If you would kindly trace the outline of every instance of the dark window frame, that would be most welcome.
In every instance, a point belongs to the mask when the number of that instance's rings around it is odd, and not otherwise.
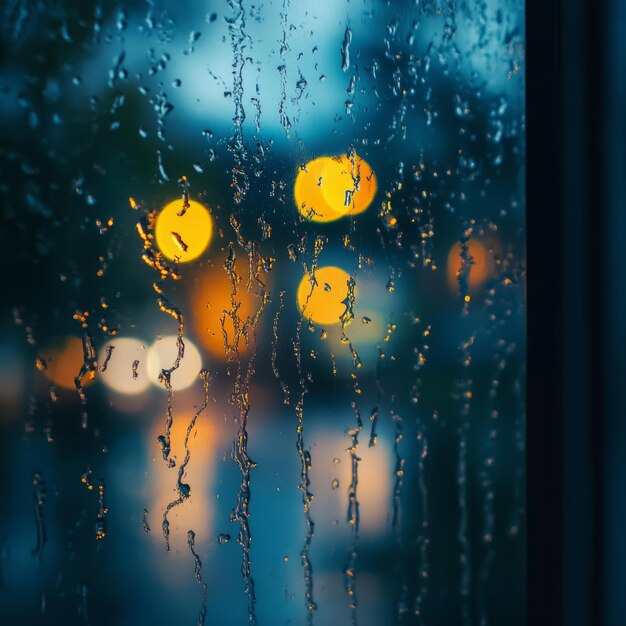
[[[619,263],[626,240],[625,200],[626,112],[626,44],[622,43],[626,11],[624,0],[532,0],[526,3],[527,79],[527,169],[526,173],[528,334],[527,389],[528,625],[535,626],[622,624],[626,608],[626,539],[622,537],[626,522],[626,490],[622,496],[619,487],[626,484],[626,464],[618,460],[626,455],[626,373],[623,330],[615,309],[626,302],[623,273]]]

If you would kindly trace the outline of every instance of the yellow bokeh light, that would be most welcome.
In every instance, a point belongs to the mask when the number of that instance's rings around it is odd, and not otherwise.
[[[336,220],[346,215],[354,215],[365,211],[374,199],[377,189],[376,176],[368,163],[356,155],[343,155],[339,157],[320,157],[309,162],[297,175],[294,187],[294,196],[297,208],[303,217],[316,222],[328,222]]]
[[[241,354],[245,354],[249,347],[242,332],[248,318],[254,316],[259,306],[255,295],[246,289],[245,280],[240,283],[234,298],[235,302],[234,307],[232,301],[232,284],[225,271],[219,264],[201,277],[199,284],[194,285],[191,295],[191,307],[193,311],[192,322],[194,331],[197,338],[214,357],[225,358],[227,354],[223,331],[227,334],[226,341],[231,351],[235,349]],[[239,335],[235,331],[235,324],[231,313],[236,309],[235,317],[239,328]]]
[[[311,275],[307,273],[302,279],[297,290],[297,298],[298,306],[303,316],[319,324],[337,324],[341,322],[340,316],[346,311],[345,302],[348,296],[348,282],[351,276],[340,268],[333,266],[325,266],[317,269],[314,274],[316,283],[311,287]]]
[[[208,210],[201,204],[193,200],[189,200],[189,206],[183,213],[183,199],[178,199],[167,204],[161,211],[156,219],[155,233],[157,246],[164,256],[171,260],[175,260],[179,262],[188,262],[197,258],[205,251],[211,239],[213,230],[212,218]]]
[[[472,290],[479,288],[493,272],[493,262],[484,244],[471,238],[468,242],[468,252],[472,259],[472,263],[469,275],[469,288]],[[448,255],[447,266],[448,282],[453,290],[458,290],[459,286],[458,279],[458,275],[461,268],[461,244],[457,243],[452,246]]]

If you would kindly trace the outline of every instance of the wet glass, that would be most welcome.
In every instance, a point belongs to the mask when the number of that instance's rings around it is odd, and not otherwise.
[[[0,189],[5,282],[0,323],[0,464],[0,610],[10,624],[298,624],[379,626],[383,624],[525,624],[524,6],[519,0],[447,1],[193,2],[189,0],[31,3],[17,0],[2,8]]]

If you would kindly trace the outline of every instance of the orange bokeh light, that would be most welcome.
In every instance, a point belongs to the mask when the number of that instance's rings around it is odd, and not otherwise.
[[[247,270],[238,286],[233,305],[232,296],[233,288],[232,283],[221,264],[218,264],[202,275],[191,291],[191,305],[192,311],[191,322],[198,341],[215,357],[224,358],[236,348],[241,355],[247,352],[249,346],[242,331],[248,319],[254,316],[260,306],[259,300],[254,293],[248,291],[246,286]],[[239,328],[239,333],[235,333],[235,322],[232,314],[235,309],[234,317]],[[225,344],[224,330],[228,349]],[[254,339],[249,337],[250,342]]]
[[[493,273],[493,260],[485,245],[481,242],[471,238],[468,242],[469,254],[472,258],[472,263],[469,275],[469,286],[470,290],[477,290]],[[447,264],[447,272],[448,282],[451,288],[458,291],[459,286],[458,277],[461,267],[461,244],[458,242],[451,247],[448,255]]]
[[[45,360],[46,365],[43,371],[48,379],[57,386],[67,389],[76,389],[74,379],[78,374],[84,362],[82,340],[76,337],[70,336],[63,339],[53,341],[49,347],[41,353],[40,357]],[[84,386],[92,381],[95,375],[87,373],[81,378],[81,384]]]

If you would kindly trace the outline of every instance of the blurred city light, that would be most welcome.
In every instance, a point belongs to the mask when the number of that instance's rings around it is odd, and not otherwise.
[[[172,368],[178,356],[178,338],[175,334],[157,339],[148,350],[147,357],[147,374],[150,382],[164,389],[164,385],[160,380],[162,370]],[[184,355],[180,360],[177,368],[172,371],[170,381],[173,390],[181,390],[190,386],[197,379],[202,365],[202,361],[199,351],[191,341],[184,337]]]
[[[48,348],[42,351],[38,365],[55,385],[67,389],[76,389],[75,379],[84,363],[84,358],[82,340],[72,335],[64,338],[53,340]],[[83,386],[92,382],[93,377],[86,373],[80,381]]]
[[[196,337],[202,344],[214,357],[225,358],[227,351],[225,344],[224,331],[226,335],[226,342],[231,350],[235,347],[240,354],[245,354],[249,346],[241,332],[235,333],[235,319],[240,329],[245,325],[246,319],[256,311],[254,294],[247,290],[243,280],[238,286],[235,293],[230,279],[220,264],[216,264],[212,269],[202,274],[190,293],[190,302],[193,313],[191,321]]]
[[[468,246],[468,258],[471,257],[471,268],[469,272],[469,289],[476,290],[483,285],[486,280],[493,275],[494,269],[493,258],[483,243],[474,239],[470,239],[467,244]],[[456,243],[450,249],[447,260],[447,275],[448,283],[453,291],[458,292],[459,288],[458,278],[462,267],[461,247],[461,243]]]
[[[328,222],[336,220],[346,215],[353,215],[365,211],[371,203],[377,191],[377,180],[371,167],[362,159],[356,155],[343,155],[339,157],[324,156],[309,162],[306,167],[298,172],[294,187],[294,195],[296,206],[303,217],[315,222]]]
[[[183,200],[179,199],[171,202],[162,209],[157,218],[155,229],[156,242],[159,249],[168,259],[180,262],[188,262],[197,258],[205,251],[209,244],[212,236],[212,219],[207,209],[201,204],[193,200],[188,201],[189,206],[185,207]]]
[[[99,354],[100,374],[99,376],[104,384],[112,390],[122,394],[135,395],[143,392],[149,387],[150,383],[146,367],[147,350],[145,345],[139,340],[132,338],[116,338],[105,345]]]
[[[297,303],[302,315],[313,322],[326,325],[337,324],[341,322],[341,317],[347,307],[346,303],[349,291],[348,286],[350,275],[339,267],[331,266],[316,268],[314,275],[315,283],[311,283],[311,274],[304,274],[297,291]]]

